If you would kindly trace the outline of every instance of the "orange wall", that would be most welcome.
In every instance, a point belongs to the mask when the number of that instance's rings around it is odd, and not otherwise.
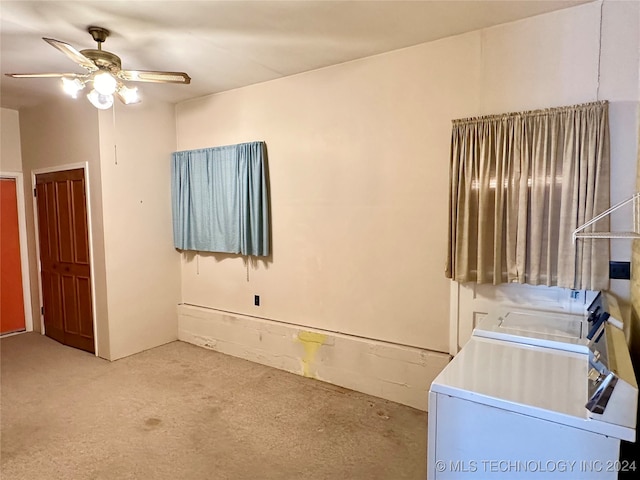
[[[16,179],[0,179],[0,333],[7,333],[25,329],[25,317],[23,299],[23,292],[18,219]]]

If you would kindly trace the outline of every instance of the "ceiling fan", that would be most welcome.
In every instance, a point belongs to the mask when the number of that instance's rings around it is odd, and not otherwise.
[[[5,74],[14,78],[62,78],[63,90],[74,98],[84,89],[87,84],[91,83],[93,88],[87,97],[96,108],[107,109],[113,105],[114,94],[125,104],[140,103],[137,87],[129,87],[122,82],[143,82],[189,84],[191,80],[187,74],[182,72],[149,71],[139,70],[123,70],[121,60],[117,55],[102,49],[102,44],[110,34],[109,30],[95,26],[89,26],[87,30],[98,44],[96,49],[87,49],[79,51],[71,45],[55,39],[42,38],[48,43],[59,50],[76,63],[89,72],[84,74],[70,73]]]

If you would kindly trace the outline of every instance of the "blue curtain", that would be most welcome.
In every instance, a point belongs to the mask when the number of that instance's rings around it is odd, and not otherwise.
[[[242,144],[204,149],[174,152],[172,162],[172,197],[174,244],[177,249],[184,250],[236,253],[246,255],[269,256],[269,235],[268,202],[266,180],[266,147],[264,142],[251,142]]]

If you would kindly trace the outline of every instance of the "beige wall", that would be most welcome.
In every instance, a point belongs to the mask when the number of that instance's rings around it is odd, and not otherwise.
[[[476,111],[479,83],[479,33],[473,33],[232,91],[177,105],[178,150],[265,139],[268,148],[272,226],[273,254],[266,262],[258,261],[247,269],[241,257],[205,255],[182,263],[183,302],[312,327],[440,351],[448,351],[448,309],[449,283],[443,274],[446,239],[448,157],[450,120]],[[253,294],[261,295],[261,307],[253,307]]]
[[[0,127],[0,172],[22,172],[22,158],[20,142],[19,112],[16,110],[1,108]]]
[[[598,42],[600,18],[600,9],[597,4],[593,4],[564,10],[482,30],[481,37],[481,86],[479,93],[480,114],[492,114],[582,103],[595,100],[598,77]]]
[[[76,101],[62,98],[54,102],[23,110],[20,115],[26,191],[31,192],[31,170],[85,162],[89,163],[89,181],[96,292],[98,346],[99,356],[113,360],[177,339],[177,317],[175,309],[180,297],[180,259],[172,245],[170,191],[170,153],[175,150],[175,117],[173,105],[152,102],[127,108],[117,105],[115,117],[112,111],[100,112],[83,99]],[[34,311],[40,311],[33,215],[28,214],[29,250]],[[32,212],[32,197],[27,194],[27,211]],[[41,324],[37,317],[34,324],[38,330]]]
[[[632,270],[632,303],[631,326],[631,349],[634,361],[636,372],[640,372],[640,240],[635,240],[633,249]],[[640,191],[640,177],[638,182],[638,191]]]
[[[612,159],[613,179],[635,176],[635,137],[637,119],[627,123],[628,113],[637,111],[637,90],[627,99],[627,75],[637,76],[637,50],[625,43],[637,33],[637,4],[630,2],[605,6],[600,92],[598,88],[600,5],[595,3],[265,83],[178,104],[177,113],[178,150],[182,150],[264,139],[268,145],[274,255],[265,262],[252,263],[248,272],[242,258],[220,255],[185,256],[182,268],[183,302],[434,350],[448,351],[449,285],[443,273],[445,259],[450,122],[454,118],[588,102],[612,97],[612,151],[624,150]],[[614,248],[615,255],[629,256],[629,243]],[[629,298],[629,281],[619,287],[621,298]],[[611,195],[629,195],[634,187],[628,185]],[[253,307],[253,294],[261,294],[262,307]]]
[[[115,105],[115,113],[111,110],[100,112],[99,121],[106,273],[109,318],[110,350],[112,361],[177,339],[177,321],[176,306],[180,297],[180,257],[173,247],[170,189],[170,153],[175,150],[175,111],[173,105],[148,101],[141,104],[129,106]]]
[[[632,304],[631,313],[631,347],[632,358],[637,377],[640,378],[640,240],[634,240],[632,250],[632,259],[631,272],[632,270],[631,287]],[[640,192],[640,142],[638,148],[638,173],[636,181],[636,187],[638,192]]]
[[[631,304],[630,327],[630,346],[631,356],[637,380],[640,384],[640,240],[634,240],[632,250],[631,296],[632,300]],[[627,443],[623,443],[622,448],[622,458],[636,459],[640,457],[640,444],[637,440],[634,444]],[[637,161],[638,174],[636,180],[636,191],[640,192],[640,144],[639,142]],[[636,431],[640,430],[640,404],[638,406]],[[640,93],[640,81],[638,87]],[[640,128],[638,132],[640,138]]]
[[[104,247],[104,237],[102,215],[102,196],[98,134],[98,115],[96,109],[83,100],[74,101],[64,98],[55,101],[35,107],[25,109],[20,112],[20,127],[24,177],[25,183],[31,290],[33,312],[40,312],[36,245],[34,225],[32,186],[32,171],[45,168],[88,162],[89,206],[91,210],[91,231],[93,250],[96,305],[98,349],[99,356],[110,358]],[[36,314],[34,318],[34,328],[40,330],[40,316]]]
[[[446,241],[447,190],[450,120],[459,117],[593,101],[596,97],[611,100],[612,154],[612,182],[618,181],[611,195],[627,195],[636,171],[638,90],[632,88],[638,77],[638,54],[632,40],[638,35],[637,2],[605,2],[599,95],[598,80],[600,5],[595,3],[191,101],[177,106],[177,132],[171,106],[149,102],[116,110],[115,121],[111,111],[99,114],[88,102],[64,100],[20,112],[26,192],[31,190],[31,169],[89,161],[101,356],[117,358],[175,339],[175,308],[182,280],[182,302],[439,351],[448,351],[448,284],[443,275]],[[227,255],[184,257],[180,276],[176,253],[171,249],[168,152],[263,139],[268,145],[274,254],[248,266],[239,258]],[[39,310],[32,214],[28,215],[33,311]],[[629,243],[612,246],[615,257],[631,256]],[[628,281],[619,287],[622,299],[629,296]],[[253,307],[253,294],[261,295],[262,306]]]
[[[636,181],[640,106],[640,1],[612,1],[608,0],[604,2],[602,60],[600,83],[601,98],[610,99],[611,155],[612,168],[611,189],[611,203],[615,204],[630,197],[636,190]],[[622,299],[625,316],[633,292],[632,283],[627,280],[611,280],[611,290],[618,298]],[[631,261],[631,240],[611,240],[612,260],[623,261]],[[631,231],[633,226],[631,210],[627,209],[611,217],[611,226],[614,231]]]
[[[481,102],[483,114],[541,108],[600,100],[609,100],[611,144],[611,204],[618,203],[633,194],[636,166],[638,110],[640,98],[638,90],[640,21],[640,3],[628,1],[616,2],[605,1],[603,6],[601,23],[601,7],[599,2],[483,30],[483,56]],[[631,253],[629,240],[611,240],[611,260],[629,261]],[[628,280],[612,280],[610,288],[622,302],[624,309],[630,298],[630,285]],[[613,231],[629,231],[632,227],[630,214],[617,214],[610,218]],[[598,41],[602,27],[602,42]]]

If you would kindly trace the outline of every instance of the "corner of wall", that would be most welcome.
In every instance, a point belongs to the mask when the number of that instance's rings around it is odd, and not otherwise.
[[[1,118],[0,123],[1,127],[0,140],[0,170],[7,172],[23,172],[20,140],[19,111],[5,108],[1,108]]]
[[[630,326],[630,350],[636,374],[640,379],[640,240],[634,240],[632,247],[631,269],[632,273],[631,278],[631,303]],[[639,139],[637,157],[638,157],[637,178],[637,191],[640,191],[640,125],[639,127]]]
[[[173,247],[172,234],[170,179],[170,157],[176,146],[175,105],[149,100],[142,104],[126,106],[115,104],[112,110],[99,112],[98,127],[102,195],[106,275],[105,280],[109,323],[110,359],[115,360],[176,340],[178,332],[176,306],[180,299],[180,256]]]
[[[96,305],[94,305],[97,322],[98,352],[101,357],[110,358],[109,347],[108,320],[106,308],[106,293],[104,289],[104,247],[102,221],[102,202],[100,172],[100,160],[98,140],[98,115],[95,108],[87,102],[74,102],[65,98],[51,101],[20,110],[20,134],[24,177],[29,263],[31,286],[32,308],[34,312],[40,311],[39,277],[35,230],[35,219],[32,192],[32,172],[36,170],[72,164],[85,163],[89,164],[88,181],[90,188],[90,201],[92,228],[93,251]],[[34,325],[40,325],[40,317],[36,315],[34,319]]]

